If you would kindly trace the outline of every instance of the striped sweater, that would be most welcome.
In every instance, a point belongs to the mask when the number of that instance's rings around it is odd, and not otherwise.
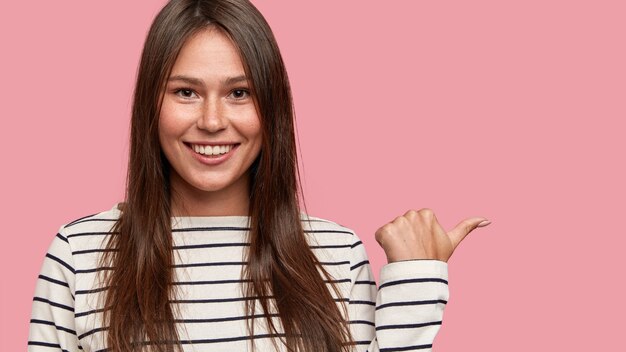
[[[448,298],[447,263],[434,260],[420,260],[389,263],[381,268],[378,288],[375,283],[364,245],[352,230],[327,220],[301,214],[308,244],[320,262],[338,283],[342,297],[337,297],[334,291],[330,291],[338,304],[347,304],[351,331],[356,342],[354,351],[431,351],[434,339],[440,327],[444,309]],[[175,305],[176,325],[184,351],[248,351],[250,342],[245,319],[244,300],[241,277],[247,244],[248,216],[219,216],[215,217],[172,217],[176,298],[169,303]],[[116,206],[110,210],[74,221],[62,227],[54,238],[45,257],[36,286],[31,315],[28,348],[30,352],[77,351],[102,351],[106,349],[106,328],[103,324],[99,297],[106,290],[96,279],[97,272],[111,269],[99,267],[99,259],[109,231],[120,213]],[[258,304],[255,316],[255,342],[258,351],[273,351],[271,339],[276,337],[268,333],[261,308]],[[273,317],[276,327],[281,331],[280,318]]]

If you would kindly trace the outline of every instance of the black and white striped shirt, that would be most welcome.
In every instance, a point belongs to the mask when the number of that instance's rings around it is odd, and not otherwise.
[[[420,260],[389,263],[381,267],[379,287],[375,283],[364,245],[352,230],[330,221],[310,216],[308,221],[303,213],[303,224],[309,244],[321,263],[338,283],[343,297],[338,297],[330,290],[339,305],[347,302],[350,325],[356,344],[355,351],[429,351],[441,324],[444,309],[448,298],[447,263],[434,260]],[[241,275],[247,243],[248,217],[240,216],[212,217],[176,217],[172,219],[174,243],[176,300],[169,302],[179,308],[180,316],[176,317],[179,337],[185,351],[248,351],[250,338],[246,327]],[[106,289],[96,279],[97,272],[111,269],[98,267],[100,256],[110,229],[120,214],[116,206],[110,210],[74,221],[62,227],[52,242],[45,257],[36,287],[31,316],[28,348],[30,352],[74,351],[101,351],[106,349],[106,330],[101,321],[102,302],[98,299]],[[255,324],[255,342],[258,351],[273,351],[269,335],[261,308],[257,305]],[[279,332],[282,327],[278,318],[272,317]]]

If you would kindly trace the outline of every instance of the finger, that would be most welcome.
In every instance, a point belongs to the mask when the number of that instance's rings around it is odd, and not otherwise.
[[[456,248],[461,241],[472,231],[477,228],[479,224],[483,223],[486,219],[482,217],[473,217],[464,220],[458,223],[448,234],[452,242],[454,248]],[[481,227],[488,225],[486,224],[482,224]]]

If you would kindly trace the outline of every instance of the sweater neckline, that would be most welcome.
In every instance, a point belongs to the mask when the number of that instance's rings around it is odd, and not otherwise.
[[[251,217],[242,215],[223,215],[221,216],[172,216],[171,219],[173,229],[182,228],[213,227],[236,227],[249,228]],[[118,216],[122,212],[116,203],[111,210]],[[305,213],[301,212],[300,215],[302,220],[310,217]]]
[[[191,228],[215,226],[244,227],[248,227],[251,216],[237,215],[224,215],[222,216],[172,216],[171,219],[173,229],[184,228]],[[119,203],[116,203],[111,210],[113,212],[118,216],[122,213],[119,207]]]

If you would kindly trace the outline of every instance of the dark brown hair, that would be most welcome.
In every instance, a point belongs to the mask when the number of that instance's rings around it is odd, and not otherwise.
[[[300,217],[299,187],[292,98],[287,74],[275,39],[267,22],[254,6],[246,0],[175,0],[168,3],[156,17],[147,36],[138,72],[132,111],[129,164],[125,202],[119,219],[114,226],[102,259],[102,265],[113,267],[113,271],[104,271],[104,284],[108,287],[104,299],[104,324],[108,324],[107,345],[110,351],[133,351],[141,349],[143,340],[158,351],[173,351],[180,348],[172,308],[168,302],[176,296],[171,285],[174,279],[171,227],[171,191],[169,182],[170,166],[161,150],[158,137],[158,120],[163,89],[180,49],[189,37],[208,27],[216,28],[229,37],[238,49],[252,90],[262,127],[262,149],[250,169],[250,246],[247,255],[248,265],[241,278],[251,283],[245,285],[245,296],[258,296],[271,332],[279,333],[270,318],[270,306],[274,304],[280,317],[285,337],[282,341],[290,351],[349,351],[353,342],[349,326],[327,287],[325,280],[329,282],[337,297],[341,297],[339,289],[308,246]],[[254,323],[255,300],[246,300],[249,333],[254,336]],[[346,306],[342,301],[343,312],[347,318]]]

